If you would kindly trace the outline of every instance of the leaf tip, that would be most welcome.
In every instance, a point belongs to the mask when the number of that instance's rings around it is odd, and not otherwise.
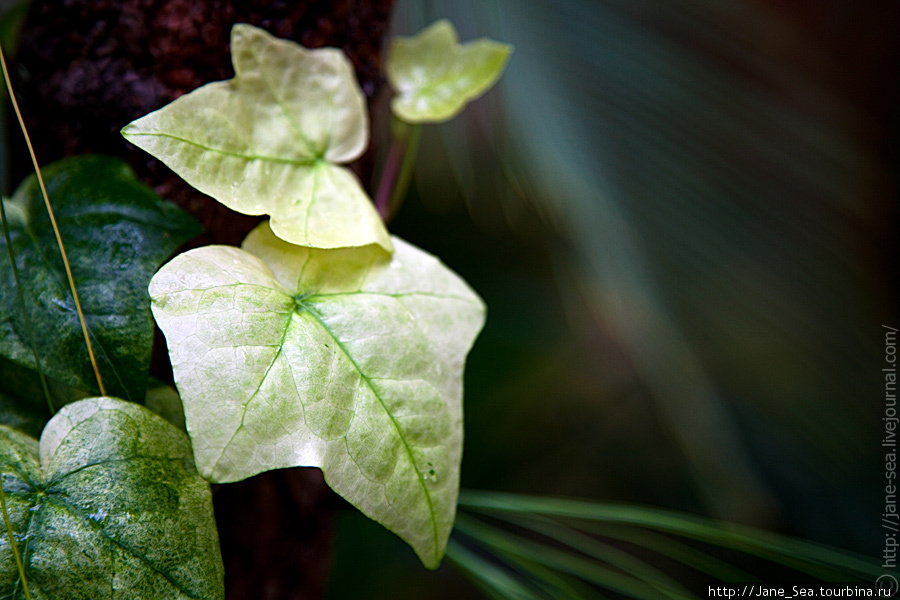
[[[247,23],[237,23],[233,25],[230,36],[231,44],[234,45],[236,41],[241,42],[246,39],[259,36],[272,36],[265,30]]]

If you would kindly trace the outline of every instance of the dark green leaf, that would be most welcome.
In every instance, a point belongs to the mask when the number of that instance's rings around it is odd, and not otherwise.
[[[144,600],[203,599],[215,600],[223,597],[223,571],[208,485],[197,473],[193,464],[190,443],[183,433],[141,406],[110,398],[90,398],[64,407],[48,424],[39,441],[0,425],[0,470],[14,535],[22,556],[31,597],[49,600],[92,600],[140,598]],[[5,527],[0,535],[0,598],[23,598]]]
[[[44,169],[45,180],[68,256],[107,392],[136,402],[144,398],[153,331],[147,286],[158,265],[180,245],[200,232],[199,225],[177,207],[162,200],[137,181],[127,165],[116,159],[91,155],[62,160]],[[6,204],[13,248],[20,274],[32,332],[23,320],[14,285],[13,275],[4,240],[0,249],[0,354],[31,368],[35,366],[28,336],[33,336],[43,370],[48,375],[72,387],[94,393],[99,392],[90,362],[54,234],[34,176],[25,181]]]
[[[35,437],[39,436],[45,424],[52,416],[37,373],[10,360],[0,357],[0,425],[6,425],[24,432]],[[50,395],[50,402],[56,410],[66,404],[85,397],[85,394],[48,378],[47,382]]]

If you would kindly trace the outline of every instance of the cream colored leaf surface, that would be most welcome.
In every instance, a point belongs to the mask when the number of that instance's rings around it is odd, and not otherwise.
[[[465,357],[484,321],[484,307],[476,293],[434,257],[394,237],[393,257],[376,246],[335,250],[308,249],[283,242],[264,224],[249,234],[243,249],[220,246],[195,249],[177,257],[157,273],[150,286],[154,316],[165,334],[199,471],[213,482],[237,481],[266,470],[295,466],[320,466],[330,486],[363,512],[399,535],[413,547],[427,567],[436,567],[442,557],[455,515],[462,444],[462,380]]]
[[[413,37],[397,37],[390,48],[386,69],[389,81],[397,95],[392,101],[391,107],[396,116],[409,123],[443,122],[450,119],[460,112],[468,102],[480,96],[494,84],[501,74],[512,51],[512,46],[484,38],[460,45],[455,28],[447,20],[439,20]]]
[[[368,122],[364,97],[357,84],[351,66],[341,51],[331,48],[309,50],[249,25],[239,24],[232,29],[231,44],[235,75],[234,79],[208,84],[129,124],[122,132],[126,139],[163,161],[194,187],[239,212],[255,215],[270,214],[275,235],[293,243],[318,248],[361,246],[375,243],[390,251],[391,243],[382,221],[354,175],[342,165],[359,157],[368,145]]]

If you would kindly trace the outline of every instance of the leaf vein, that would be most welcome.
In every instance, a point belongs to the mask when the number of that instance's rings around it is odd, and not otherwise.
[[[156,573],[170,584],[175,589],[189,597],[195,599],[200,600],[200,596],[194,594],[189,591],[184,589],[177,583],[172,578],[169,574],[162,571],[158,568],[146,557],[124,544],[107,533],[105,529],[87,515],[77,506],[58,496],[47,496],[47,504],[53,504],[68,511],[71,514],[81,519],[82,521],[116,546],[146,565],[151,570]]]
[[[338,296],[359,295],[363,294],[368,295],[398,298],[413,296],[419,296],[432,297],[438,299],[453,300],[473,304],[479,304],[471,298],[449,294],[443,294],[432,292],[425,292],[417,291],[394,293],[363,290],[356,290],[347,292],[333,292],[316,294],[308,300],[313,303],[316,299],[321,298]]]
[[[271,370],[283,352],[285,341],[293,318],[288,314],[281,339],[277,346],[277,349],[265,371],[260,379],[259,383],[253,393],[243,405],[241,415],[241,422],[223,448],[219,457],[210,470],[210,475],[215,471],[237,434],[244,426],[244,422],[249,404],[254,400],[259,393]]]
[[[160,457],[137,455],[114,459],[108,459],[84,465],[60,475],[52,481],[48,482],[47,487],[48,492],[52,491],[56,489],[54,484],[60,483],[66,478],[93,467],[137,460],[153,461],[160,462],[185,462],[184,458],[180,457]]]
[[[207,146],[199,142],[164,132],[158,133],[140,132],[138,133],[129,133],[129,137],[138,137],[142,136],[151,137],[164,137],[168,138],[215,153],[242,159],[249,161],[263,161],[296,166],[303,166],[312,167],[317,161],[314,159],[295,159],[249,154]]]
[[[425,483],[423,475],[419,470],[410,447],[399,424],[387,407],[384,400],[378,392],[370,378],[366,375],[341,341],[319,314],[310,306],[305,306],[308,312],[334,341],[348,359],[379,402],[393,425],[409,459],[426,501],[431,519],[434,545],[436,552],[440,545],[438,539],[438,528],[431,496]]]

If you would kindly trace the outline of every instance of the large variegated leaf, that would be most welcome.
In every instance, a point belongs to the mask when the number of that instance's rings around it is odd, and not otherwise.
[[[386,69],[391,86],[399,94],[392,100],[391,109],[402,120],[411,123],[440,122],[448,120],[461,111],[468,102],[480,96],[492,86],[502,73],[508,58],[512,51],[512,46],[487,39],[481,39],[459,45],[456,31],[449,21],[439,20],[412,38],[397,37],[391,45]]]
[[[25,598],[22,582],[9,543],[11,536],[18,545],[31,598],[45,600],[104,600],[140,598],[146,600],[216,600],[224,597],[222,565],[208,484],[198,475],[192,461],[190,443],[185,434],[141,406],[111,398],[90,398],[66,406],[49,421],[39,441],[6,426],[0,426],[0,467],[13,536],[0,521],[0,598]]]
[[[462,379],[465,356],[483,323],[484,305],[465,283],[432,256],[396,238],[393,258],[376,246],[326,251],[304,248],[282,242],[264,224],[249,234],[242,250],[223,246],[205,247],[182,254],[160,270],[150,284],[154,315],[166,336],[199,471],[212,482],[233,482],[270,469],[294,466],[320,466],[330,486],[366,514],[395,532],[412,546],[426,566],[435,567],[440,561],[454,519],[462,444]]]
[[[289,41],[274,38],[263,30],[240,23],[232,29],[231,46],[235,78],[205,85],[125,127],[121,133],[131,142],[160,159],[193,186],[235,210],[250,215],[270,214],[273,232],[289,242],[319,248],[359,246],[375,243],[390,251],[391,242],[382,221],[354,175],[342,165],[362,155],[368,141],[368,120],[363,96],[347,58],[336,48],[309,50]]]

